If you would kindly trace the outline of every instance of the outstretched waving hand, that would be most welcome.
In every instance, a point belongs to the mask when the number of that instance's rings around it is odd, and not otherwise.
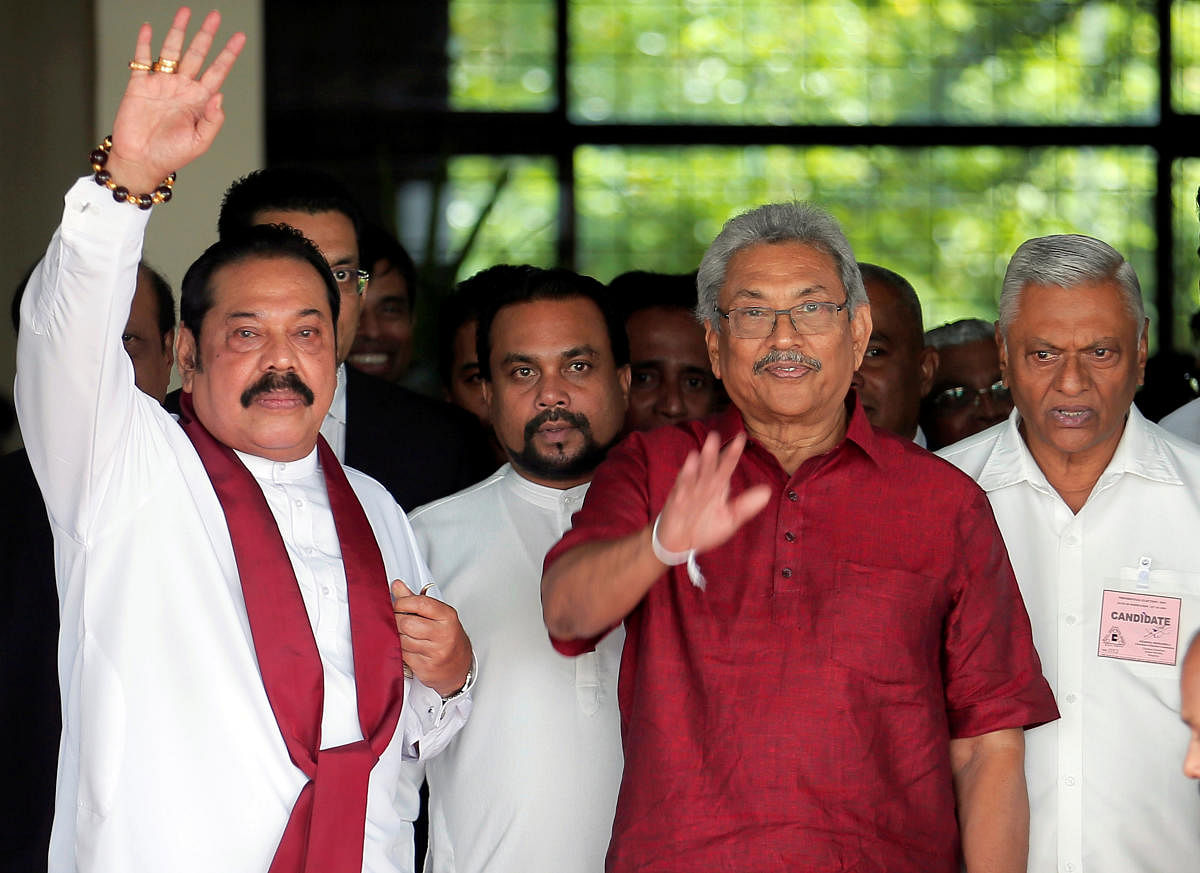
[[[653,546],[653,524],[619,539],[584,543],[566,552],[544,572],[542,583],[543,617],[552,636],[559,640],[586,639],[599,635],[624,619],[663,574],[665,557]],[[657,521],[658,542],[662,549],[674,553],[672,563],[680,562],[688,552],[702,553],[721,545],[769,503],[771,487],[758,484],[731,498],[731,479],[746,443],[745,434],[737,436],[722,451],[718,435],[710,433],[699,452],[691,452],[681,467]],[[702,588],[702,581],[692,580]]]
[[[718,433],[712,432],[707,437],[700,451],[690,453],[681,467],[660,515],[658,534],[659,543],[667,550],[677,552],[692,550],[701,553],[724,543],[745,523],[765,507],[770,498],[770,488],[764,484],[752,487],[730,500],[730,480],[746,443],[746,436],[740,433],[721,451]]]
[[[134,192],[151,191],[169,174],[185,166],[208,150],[223,122],[221,87],[245,43],[245,34],[234,33],[207,69],[201,72],[221,22],[217,11],[210,12],[184,53],[184,39],[191,12],[186,6],[179,9],[164,39],[158,57],[162,71],[147,70],[156,63],[151,51],[152,30],[148,22],[139,28],[129,83],[119,106],[113,128],[111,153],[106,167],[114,181]]]

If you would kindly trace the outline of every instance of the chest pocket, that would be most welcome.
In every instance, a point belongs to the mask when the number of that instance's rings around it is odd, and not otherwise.
[[[1159,694],[1172,709],[1179,710],[1179,665],[1193,636],[1200,630],[1200,573],[1162,569],[1152,569],[1149,574],[1149,588],[1138,588],[1137,568],[1121,568],[1120,580],[1108,580],[1105,587],[1154,596],[1179,598],[1180,610],[1177,639],[1176,661],[1175,665],[1134,661],[1126,662],[1131,673],[1151,679],[1160,680],[1164,684]],[[1101,625],[1103,630],[1104,623],[1102,615]]]
[[[831,662],[871,677],[878,683],[905,686],[922,684],[939,675],[942,612],[936,608],[938,585],[936,579],[903,570],[843,562],[837,566],[832,586],[826,596],[818,598],[816,621],[819,636]]]

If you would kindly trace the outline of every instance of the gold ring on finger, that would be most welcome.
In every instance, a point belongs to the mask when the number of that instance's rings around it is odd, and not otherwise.
[[[127,65],[131,71],[140,71],[147,72],[152,70],[153,66],[150,64],[139,62],[135,60],[130,60]]]
[[[152,67],[154,72],[169,74],[175,73],[178,65],[178,61],[161,58],[156,59]]]

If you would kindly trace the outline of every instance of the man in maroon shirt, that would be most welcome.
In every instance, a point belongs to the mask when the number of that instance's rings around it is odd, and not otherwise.
[[[1029,622],[987,500],[972,481],[908,441],[870,426],[850,385],[872,332],[870,309],[853,253],[833,218],[806,205],[780,203],[730,220],[700,263],[698,307],[714,373],[723,380],[734,407],[715,417],[630,436],[599,469],[573,528],[547,557],[543,586],[544,619],[560,652],[578,654],[622,620],[627,628],[619,690],[626,764],[607,863],[609,871],[822,871],[954,873],[963,858],[969,870],[1024,871],[1028,828],[1022,728],[1058,717],[1032,644]]]

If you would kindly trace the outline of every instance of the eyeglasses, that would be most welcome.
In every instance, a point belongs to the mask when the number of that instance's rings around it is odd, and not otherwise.
[[[973,389],[962,386],[950,387],[936,394],[933,399],[933,403],[940,408],[948,410],[961,410],[980,405],[986,396],[990,396],[994,403],[1007,403],[1011,401],[1010,389],[1002,381],[998,381],[987,387],[979,389]]]
[[[733,308],[727,311],[716,309],[718,315],[728,320],[732,334],[738,338],[757,339],[768,337],[774,332],[779,315],[787,314],[796,333],[800,335],[816,335],[829,332],[835,327],[838,314],[848,308],[848,301],[840,305],[830,302],[807,302],[791,308],[778,310],[753,306]]]
[[[367,271],[360,269],[352,269],[345,267],[333,267],[332,274],[337,284],[344,289],[351,281],[355,281],[356,285],[356,292],[360,297],[365,293],[370,279],[370,275]]]

